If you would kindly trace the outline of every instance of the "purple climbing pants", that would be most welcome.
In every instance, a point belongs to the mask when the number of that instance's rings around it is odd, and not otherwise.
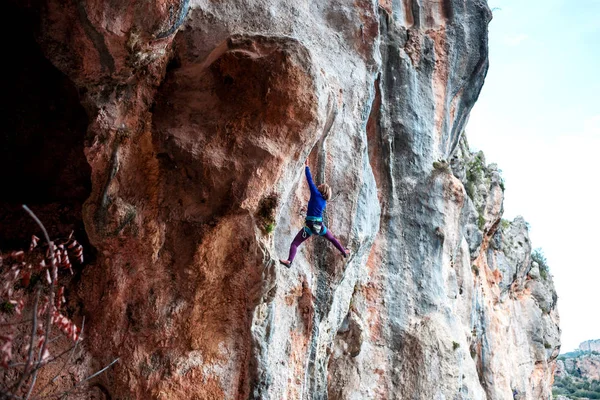
[[[288,259],[292,263],[296,255],[297,249],[305,240],[313,235],[306,233],[305,228],[302,228],[298,233],[291,244]],[[346,255],[344,247],[340,243],[331,232],[328,228],[326,232],[323,236],[333,244],[345,257]]]

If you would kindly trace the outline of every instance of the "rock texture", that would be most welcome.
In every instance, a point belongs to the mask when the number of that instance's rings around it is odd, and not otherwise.
[[[596,339],[598,340],[591,340],[583,342],[579,345],[579,349],[583,351],[587,351],[589,352],[593,351],[600,352],[600,339]]]
[[[560,355],[557,361],[557,365],[553,390],[553,394],[564,396],[562,398],[566,400],[575,399],[595,399],[600,398],[600,352],[594,349],[600,340],[590,340],[580,344],[579,350]]]
[[[572,357],[566,358],[557,362],[557,368],[556,375],[561,378],[570,375],[589,380],[600,380],[600,356],[597,354],[582,354],[577,357]]]
[[[550,397],[556,358],[560,348],[559,318],[556,307],[557,297],[552,280],[546,266],[541,266],[531,258],[531,245],[528,235],[527,224],[520,216],[511,222],[501,219],[503,183],[499,170],[494,164],[486,165],[483,153],[471,154],[464,138],[453,162],[455,173],[463,182],[469,197],[469,205],[466,210],[465,238],[469,245],[473,271],[477,281],[474,298],[476,313],[471,312],[474,324],[470,344],[483,385],[491,398],[502,398],[502,393],[514,393],[517,398],[546,398]]]
[[[75,85],[88,117],[84,153],[91,170],[91,193],[83,206],[84,229],[98,253],[95,266],[86,268],[77,288],[86,317],[87,349],[100,366],[120,356],[119,364],[98,378],[97,387],[112,398],[163,399],[540,399],[549,397],[555,359],[560,349],[556,298],[550,277],[542,278],[532,263],[526,222],[501,223],[503,184],[496,166],[487,166],[481,154],[470,154],[463,133],[470,111],[479,94],[487,69],[487,25],[492,16],[485,1],[268,1],[163,0],[154,2],[45,0],[24,5],[36,25],[37,40],[47,59]],[[277,265],[303,221],[300,209],[308,199],[301,166],[308,156],[317,181],[327,181],[335,191],[325,216],[328,227],[353,251],[346,261],[321,239],[312,239],[304,244],[291,270]]]

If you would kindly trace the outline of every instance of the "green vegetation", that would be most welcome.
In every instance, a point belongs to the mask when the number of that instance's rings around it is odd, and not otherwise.
[[[466,191],[468,195],[471,199],[473,199],[475,194],[475,185],[473,182],[469,181],[467,181],[467,183],[465,186]]]
[[[563,361],[569,358],[581,358],[585,356],[591,355],[600,356],[600,352],[594,351],[589,351],[577,350],[575,351],[562,354],[558,357],[558,360]]]
[[[532,261],[533,261],[537,262],[539,266],[540,275],[545,281],[547,278],[549,273],[549,269],[546,258],[545,257],[541,248],[538,248],[533,251],[531,255]]]
[[[11,315],[14,313],[15,305],[12,303],[8,301],[5,301],[0,304],[0,312]]]
[[[502,178],[503,171],[500,169],[498,169],[499,178],[499,185],[504,193],[505,190],[505,181],[503,177]]]
[[[273,232],[276,225],[276,210],[279,204],[279,200],[276,193],[271,193],[261,199],[259,203],[258,208],[255,215],[258,220],[258,226],[262,228],[262,229],[265,234],[269,234]]]
[[[483,231],[485,226],[486,221],[484,217],[481,215],[479,215],[478,220],[478,226],[481,231]]]
[[[42,277],[41,278],[41,273],[33,273],[29,281],[29,285],[26,288],[29,293],[33,293],[34,290],[36,286]]]
[[[600,399],[600,380],[594,379],[590,379],[586,376],[587,370],[583,367],[590,361],[600,360],[600,352],[576,350],[572,352],[561,354],[558,358],[559,361],[570,361],[563,364],[565,369],[561,375],[555,377],[553,392],[554,397],[562,395],[574,400],[585,399]],[[584,363],[582,359],[590,358]]]
[[[570,376],[566,376],[564,377],[556,377],[552,391],[554,396],[563,395],[575,400],[583,398],[592,399],[600,399],[600,380],[588,380]]]
[[[484,188],[489,188],[493,180],[495,183],[497,178],[498,184],[503,192],[505,191],[505,182],[502,176],[502,170],[498,169],[495,164],[486,165],[484,152],[480,151],[476,153],[470,153],[469,161],[466,163],[465,168],[466,175],[463,183],[468,196],[473,200],[480,214],[482,213],[485,200],[483,193],[478,193],[478,189],[482,184]]]
[[[509,228],[511,222],[506,219],[502,218],[500,223],[501,227],[502,230],[505,231]]]
[[[472,159],[466,166],[466,181],[465,188],[468,195],[471,199],[475,201],[475,197],[477,184],[483,181],[485,177],[485,169],[484,154],[480,150]]]
[[[448,172],[447,173],[451,172],[450,166],[446,160],[440,159],[442,160],[434,161],[433,164],[434,169],[444,172]]]
[[[266,224],[264,230],[265,228],[265,232],[268,234],[272,233],[274,231],[275,225],[274,223],[268,223],[270,224]]]
[[[470,182],[474,182],[479,181],[483,178],[485,166],[484,163],[484,157],[483,152],[479,151],[472,160],[467,167],[467,180]]]
[[[479,276],[479,269],[477,265],[473,264],[472,267],[472,271],[476,274],[474,275]]]
[[[453,341],[453,350],[457,350],[460,346],[461,345],[457,342]]]

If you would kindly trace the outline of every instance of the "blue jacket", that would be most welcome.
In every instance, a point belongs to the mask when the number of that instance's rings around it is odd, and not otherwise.
[[[305,167],[306,178],[310,189],[311,195],[307,208],[307,217],[322,217],[323,211],[326,206],[326,200],[324,199],[314,183],[308,166]]]

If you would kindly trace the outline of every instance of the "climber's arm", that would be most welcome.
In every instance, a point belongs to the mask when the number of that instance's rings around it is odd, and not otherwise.
[[[305,168],[306,178],[312,195],[313,194],[318,194],[320,193],[317,188],[313,181],[310,170],[308,165],[308,161],[306,161],[305,164]]]

